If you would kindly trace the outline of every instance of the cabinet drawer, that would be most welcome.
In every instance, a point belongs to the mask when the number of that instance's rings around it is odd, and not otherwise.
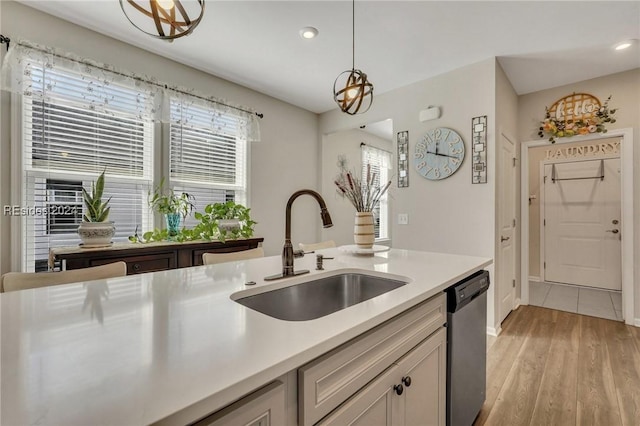
[[[285,424],[285,393],[284,386],[281,382],[276,381],[234,403],[231,405],[191,425],[194,426],[280,426]]]
[[[298,371],[298,407],[299,425],[313,425],[386,369],[393,363],[446,323],[446,294],[440,294],[352,340],[302,367]]]
[[[158,271],[172,269],[176,269],[176,256],[175,252],[163,252],[140,256],[129,256],[121,258],[113,258],[91,259],[91,266],[97,266],[120,261],[126,262],[127,266],[127,275]]]

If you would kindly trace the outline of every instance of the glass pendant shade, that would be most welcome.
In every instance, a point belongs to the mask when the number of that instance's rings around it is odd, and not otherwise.
[[[172,40],[192,33],[201,20],[204,12],[204,0],[120,0],[120,4],[123,11],[128,20],[137,28],[148,35],[165,40],[172,41]]]
[[[348,114],[353,115],[366,112],[372,104],[373,98],[373,84],[367,79],[367,75],[359,69],[352,69],[343,72],[337,78],[334,83],[334,99],[342,111]]]

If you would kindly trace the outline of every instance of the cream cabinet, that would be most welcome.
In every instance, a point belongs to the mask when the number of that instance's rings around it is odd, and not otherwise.
[[[437,426],[445,424],[446,330],[442,328],[422,342],[375,379],[320,422],[322,426],[336,425],[399,426],[406,425]]]
[[[258,390],[218,412],[195,423],[194,426],[280,426],[285,424],[285,392],[283,383],[276,381]]]
[[[413,425],[444,425],[445,420],[446,342],[446,298],[443,293],[397,316],[298,369],[298,425],[303,426],[318,424],[387,424],[400,425],[404,424]]]

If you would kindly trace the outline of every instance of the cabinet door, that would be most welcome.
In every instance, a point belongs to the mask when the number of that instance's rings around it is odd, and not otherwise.
[[[445,426],[446,417],[446,329],[442,328],[423,342],[398,361],[399,372],[404,385],[403,406],[404,426]],[[406,386],[409,379],[411,384]]]
[[[285,397],[284,386],[281,382],[276,381],[206,418],[197,422],[192,426],[280,426],[285,424]]]
[[[397,395],[394,387],[397,383],[399,372],[397,366],[392,366],[381,375],[322,420],[317,425],[326,426],[330,425],[343,426],[396,426],[402,423],[398,416],[401,412],[400,408],[401,396]]]

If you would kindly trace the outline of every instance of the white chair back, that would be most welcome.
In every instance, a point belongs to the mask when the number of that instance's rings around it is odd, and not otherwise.
[[[32,273],[10,272],[3,275],[0,279],[0,292],[5,292],[29,289],[57,285],[86,281],[102,279],[125,276],[127,272],[126,262],[121,261],[113,263],[99,266],[67,271],[52,272]]]
[[[299,243],[299,245],[300,249],[306,252],[309,252],[317,250],[336,247],[335,241],[331,240],[327,240],[329,241],[325,241],[316,243]]]
[[[264,257],[264,251],[262,247],[257,248],[235,252],[225,253],[203,253],[203,264],[206,265],[216,264],[228,262],[241,260],[245,260],[257,258]]]

